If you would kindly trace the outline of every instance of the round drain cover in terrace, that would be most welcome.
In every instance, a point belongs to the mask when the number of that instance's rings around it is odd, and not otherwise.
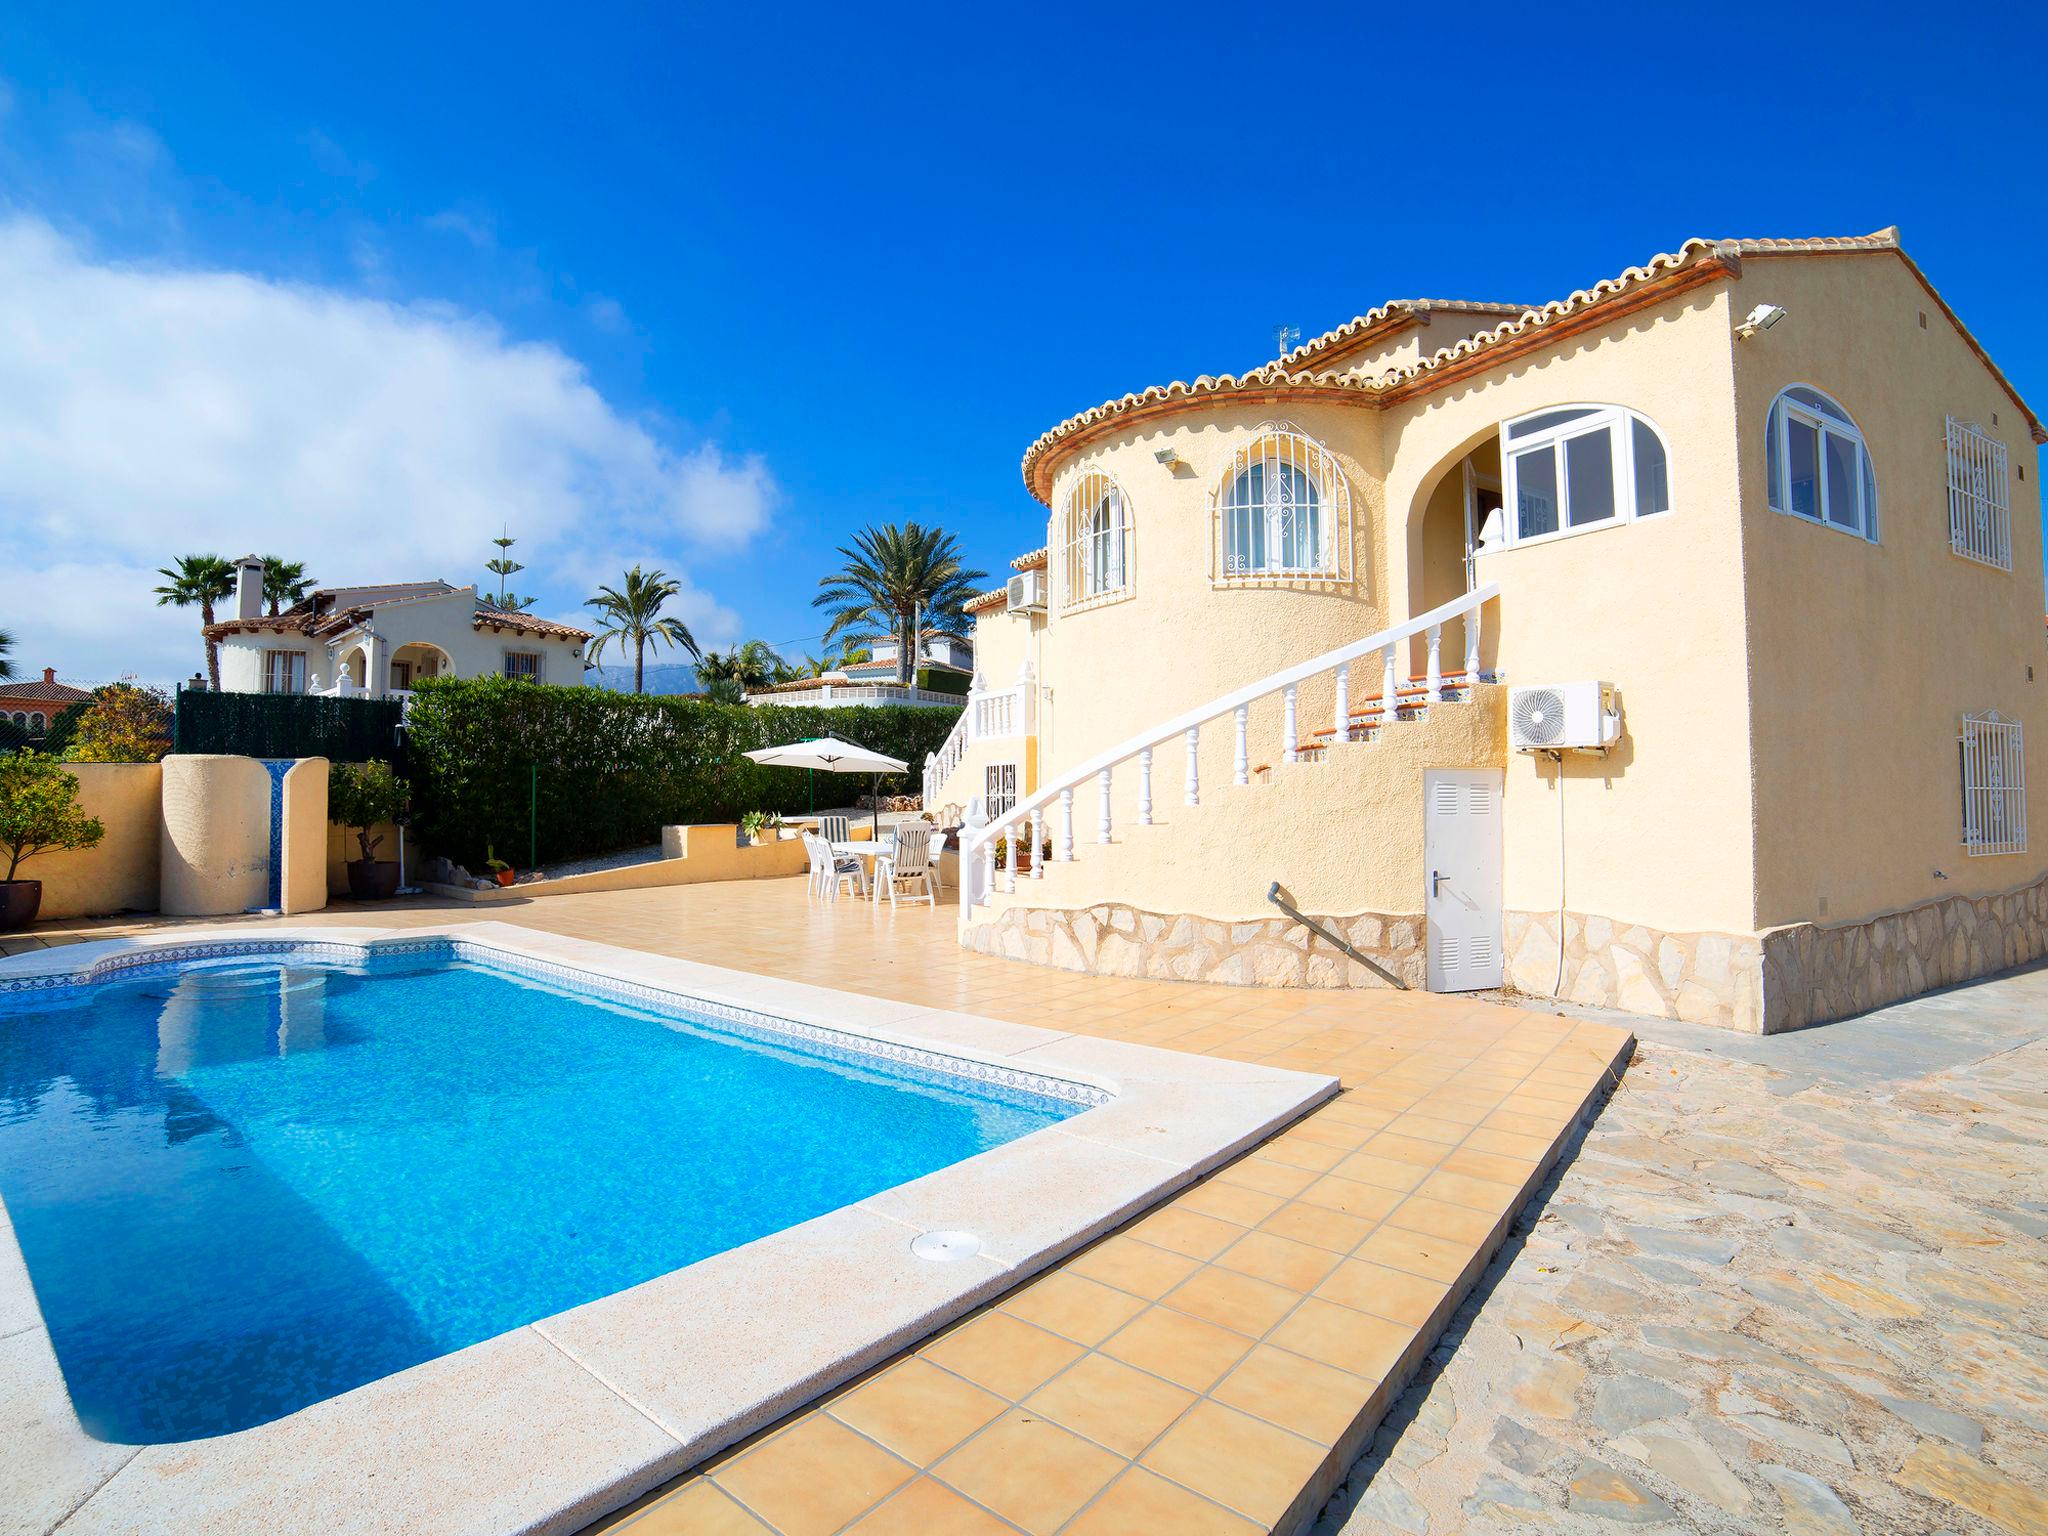
[[[922,1234],[911,1243],[912,1252],[920,1258],[933,1261],[954,1261],[974,1256],[981,1250],[981,1241],[974,1233],[963,1231],[936,1231]]]

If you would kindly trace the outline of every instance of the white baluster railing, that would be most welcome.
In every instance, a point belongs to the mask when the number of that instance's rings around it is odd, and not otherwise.
[[[947,737],[936,752],[928,755],[923,775],[923,803],[926,810],[934,810],[944,784],[961,762],[970,740],[972,705],[964,709]]]
[[[1275,693],[1285,693],[1290,718],[1298,684],[1342,667],[1348,692],[1348,662],[1379,653],[1382,666],[1382,725],[1392,723],[1397,700],[1396,651],[1420,634],[1430,637],[1431,697],[1442,697],[1439,657],[1442,625],[1451,618],[1465,617],[1468,633],[1467,654],[1476,653],[1485,606],[1499,596],[1498,584],[1489,583],[1420,615],[1240,687],[1097,754],[1047,783],[985,826],[963,831],[961,869],[969,872],[987,867],[977,854],[1012,827],[1020,827],[1056,800],[1061,808],[1061,839],[1057,856],[1062,862],[1074,858],[1074,790],[1091,778],[1099,779],[1104,795],[1101,825],[1105,841],[1109,824],[1108,777],[1114,766],[1141,755],[1140,820],[1150,815],[1150,751],[1181,736],[1186,746],[1186,804],[1200,804],[1199,738],[1201,726],[1224,715],[1248,710],[1251,703]],[[993,887],[985,882],[979,890],[962,890],[961,922],[968,921],[972,907]],[[1291,729],[1285,745],[1296,747]],[[1234,752],[1233,769],[1245,753]]]

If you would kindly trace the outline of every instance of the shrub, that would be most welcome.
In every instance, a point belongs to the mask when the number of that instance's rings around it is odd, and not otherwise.
[[[396,777],[389,762],[374,760],[361,763],[342,763],[330,765],[329,792],[329,822],[356,830],[364,861],[373,860],[380,837],[371,836],[372,827],[393,821],[405,810],[407,790],[406,782]]]
[[[474,677],[422,682],[407,722],[416,824],[432,850],[476,868],[489,842],[525,853],[535,843],[539,865],[653,843],[664,824],[734,822],[753,809],[797,814],[808,808],[811,788],[804,770],[762,767],[741,755],[749,750],[833,733],[909,763],[909,773],[882,777],[883,792],[917,789],[925,756],[942,744],[959,714],[954,709],[761,707]],[[842,803],[870,787],[866,776],[819,776],[818,803]]]
[[[8,857],[5,880],[13,881],[20,864],[42,852],[83,850],[96,846],[105,834],[102,822],[85,814],[77,805],[79,786],[76,776],[65,771],[57,759],[30,750],[0,758],[0,848]]]
[[[91,762],[145,763],[158,761],[172,749],[173,715],[170,700],[159,690],[116,682],[94,690],[89,708],[77,721],[66,756],[69,760]]]

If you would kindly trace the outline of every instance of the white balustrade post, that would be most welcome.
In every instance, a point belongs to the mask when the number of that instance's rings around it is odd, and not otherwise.
[[[1140,773],[1138,823],[1147,826],[1152,825],[1152,788],[1151,781],[1152,759],[1152,748],[1146,747],[1140,751]]]
[[[1441,669],[1441,651],[1442,627],[1440,623],[1429,627],[1427,638],[1427,699],[1430,704],[1442,703],[1443,685]]]
[[[1185,803],[1190,806],[1199,805],[1198,727],[1190,727],[1186,732],[1186,778]]]
[[[1464,614],[1465,652],[1464,656],[1465,686],[1468,692],[1478,682],[1480,669],[1481,615],[1483,605],[1475,605]]]
[[[1060,796],[1062,827],[1059,855],[1060,861],[1071,861],[1074,857],[1074,819],[1073,790],[1069,788],[1061,791]]]
[[[996,891],[995,872],[995,838],[992,836],[985,839],[982,849],[982,877],[980,883],[982,892],[985,896],[992,895]]]
[[[1338,664],[1335,675],[1334,725],[1336,741],[1348,743],[1351,739],[1349,720],[1349,662]]]
[[[1043,864],[1042,851],[1045,846],[1043,807],[1033,811],[1031,819],[1031,839],[1030,878],[1043,879]]]
[[[1390,725],[1396,717],[1398,681],[1396,663],[1396,647],[1391,644],[1383,648],[1383,671],[1381,725]]]
[[[1112,824],[1111,791],[1111,769],[1105,768],[1098,774],[1099,796],[1098,841],[1105,844],[1111,842]]]
[[[1283,752],[1285,762],[1292,763],[1298,760],[1297,693],[1297,685],[1289,683],[1284,690],[1283,725]]]
[[[1248,705],[1238,705],[1234,712],[1233,782],[1237,785],[1248,784]]]

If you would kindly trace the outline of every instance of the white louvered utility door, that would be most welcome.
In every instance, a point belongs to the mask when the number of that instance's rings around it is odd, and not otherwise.
[[[1427,921],[1427,984],[1430,991],[1452,992],[1495,988],[1505,980],[1502,941],[1502,770],[1425,770],[1425,914]]]

